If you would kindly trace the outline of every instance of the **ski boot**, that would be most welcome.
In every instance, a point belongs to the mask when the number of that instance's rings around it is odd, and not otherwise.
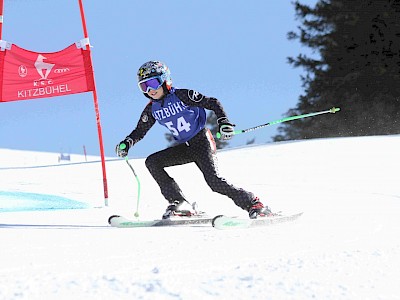
[[[275,215],[268,206],[264,206],[262,202],[261,203],[258,197],[257,197],[252,201],[252,205],[249,209],[249,218],[251,219],[255,219],[265,217],[270,217]]]
[[[165,212],[162,216],[162,219],[169,219],[173,216],[190,216],[192,212],[184,210],[179,210],[179,208],[183,202],[184,201],[175,200],[174,201],[170,203]]]
[[[168,206],[164,214],[163,213],[162,219],[169,219],[172,217],[204,217],[206,216],[205,212],[200,211],[198,210],[196,202],[192,204],[191,204],[185,200],[185,201],[174,200],[169,206]],[[181,205],[184,201],[191,205],[191,209],[179,209]]]

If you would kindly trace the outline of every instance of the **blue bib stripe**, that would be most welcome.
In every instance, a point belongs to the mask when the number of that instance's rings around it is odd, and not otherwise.
[[[205,127],[206,119],[206,113],[204,108],[198,107],[188,106],[183,103],[172,90],[163,100],[157,101],[153,101],[152,106],[152,115],[158,122],[160,124],[164,126],[171,132],[173,136],[180,144],[188,141],[192,138]]]

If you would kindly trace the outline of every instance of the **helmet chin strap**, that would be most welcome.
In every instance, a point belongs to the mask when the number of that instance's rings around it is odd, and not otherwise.
[[[161,100],[161,106],[164,106],[164,101],[167,94],[169,94],[169,90],[166,84],[166,82],[164,82],[163,85],[162,84],[164,94],[162,98],[161,98],[157,100]]]
[[[163,87],[164,95],[164,96],[168,94],[170,89],[168,88],[166,82],[164,82],[162,86]]]
[[[153,100],[147,93],[143,93],[144,96],[152,100]]]

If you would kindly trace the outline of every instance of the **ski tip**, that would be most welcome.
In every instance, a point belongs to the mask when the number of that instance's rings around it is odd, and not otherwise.
[[[212,227],[215,227],[215,221],[220,218],[224,216],[225,215],[219,215],[215,216],[212,220]]]
[[[111,226],[111,221],[113,218],[120,217],[119,215],[113,215],[108,218],[108,222]]]

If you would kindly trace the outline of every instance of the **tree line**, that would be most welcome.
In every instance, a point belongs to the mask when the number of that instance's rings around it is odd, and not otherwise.
[[[277,129],[278,134],[272,137],[274,141],[328,137],[400,134],[400,0],[320,0],[312,7],[298,0],[293,3],[296,17],[300,23],[297,29],[288,33],[288,39],[299,42],[312,51],[311,55],[300,54],[296,57],[289,57],[287,62],[297,68],[303,68],[305,72],[301,79],[304,92],[299,97],[297,105],[286,112],[285,116],[298,115],[340,107],[341,111],[335,114],[330,114],[283,123]],[[206,122],[215,136],[217,130],[215,116],[211,111]],[[219,149],[229,145],[226,141],[215,140]],[[167,136],[168,141],[173,142],[172,138]]]
[[[295,115],[328,109],[335,106],[341,108],[341,112],[334,115],[326,115],[285,123],[278,127],[278,134],[273,137],[274,141],[325,137],[400,134],[400,71],[400,2],[392,0],[319,0],[313,8],[298,1],[294,2],[296,16],[301,23],[297,31],[288,32],[288,38],[299,42],[313,51],[313,56],[300,54],[296,57],[289,57],[288,62],[294,66],[303,68],[305,72],[301,79],[304,91],[295,107],[288,110],[286,116]]]

